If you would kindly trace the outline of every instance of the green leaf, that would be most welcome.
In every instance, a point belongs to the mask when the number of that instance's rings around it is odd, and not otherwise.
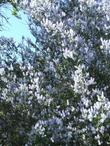
[[[12,15],[17,16],[17,9],[15,8],[13,8],[12,13]]]

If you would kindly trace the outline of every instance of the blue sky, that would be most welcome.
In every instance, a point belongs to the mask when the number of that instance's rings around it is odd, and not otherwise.
[[[12,10],[13,10],[11,6],[10,5],[6,5],[8,6],[5,6],[1,8],[0,9],[0,10],[4,16],[8,17],[10,19],[8,20],[9,22],[8,24],[5,20],[3,24],[4,25],[4,29],[1,31],[0,32],[0,36],[4,36],[9,38],[12,37],[13,37],[16,42],[20,42],[22,38],[22,36],[25,36],[25,38],[31,38],[32,40],[36,40],[35,39],[30,32],[28,25],[28,19],[27,15],[23,13],[23,11],[18,12],[18,16],[22,17],[20,18],[22,19],[19,19],[12,15]]]

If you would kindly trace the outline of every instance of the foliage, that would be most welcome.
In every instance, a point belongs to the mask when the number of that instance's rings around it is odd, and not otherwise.
[[[109,0],[73,0],[37,0],[25,1],[23,0],[18,3],[30,13],[29,25],[31,31],[36,40],[35,45],[30,39],[16,46],[14,41],[3,38],[0,39],[1,62],[0,73],[0,113],[1,133],[0,137],[2,137],[1,142],[2,145],[39,146],[100,146],[106,146],[110,145],[110,91],[110,77],[109,73],[110,65],[109,53],[110,45],[110,11],[109,13],[110,4]]]

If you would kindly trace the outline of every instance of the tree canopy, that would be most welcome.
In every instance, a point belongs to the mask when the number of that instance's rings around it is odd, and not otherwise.
[[[22,42],[17,45],[12,38],[8,39],[3,37],[0,38],[0,142],[1,146],[79,146],[110,146],[110,10],[110,0],[30,0],[22,0],[20,1],[11,1],[17,6],[26,10],[29,15],[29,23],[30,31],[36,39],[36,44],[31,40],[23,38]]]

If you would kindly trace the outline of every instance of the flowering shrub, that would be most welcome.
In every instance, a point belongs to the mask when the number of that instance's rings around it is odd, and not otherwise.
[[[0,114],[1,118],[0,122],[4,123],[4,118],[6,123],[2,126],[2,138],[1,143],[8,143],[11,145],[30,145],[43,146],[47,145],[51,146],[55,145],[60,146],[105,146],[110,145],[110,96],[110,77],[109,73],[110,63],[109,55],[110,41],[110,12],[109,10],[110,4],[109,0],[64,0],[35,0],[25,1],[23,0],[18,3],[29,12],[31,18],[29,23],[30,29],[36,40],[35,45],[31,40],[27,40],[27,44],[23,43],[18,46],[11,40],[7,41],[2,39],[0,41],[1,46],[0,47],[1,55],[5,53],[5,56],[0,58],[1,62],[0,74],[0,85],[1,94],[0,98],[1,110]],[[4,111],[4,103],[12,109]],[[15,125],[15,129],[11,131],[11,124]],[[10,127],[8,131],[4,130],[4,128]],[[34,47],[35,52],[31,51]],[[15,116],[19,116],[18,120]],[[16,121],[18,124],[13,123]],[[9,122],[7,125],[7,119]]]

